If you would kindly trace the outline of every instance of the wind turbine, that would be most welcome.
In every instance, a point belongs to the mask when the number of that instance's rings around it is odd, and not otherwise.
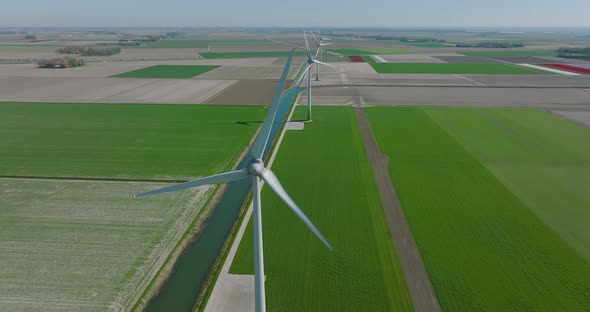
[[[307,67],[308,89],[308,108],[307,121],[311,121],[311,96],[312,66],[314,63],[317,64],[319,71],[319,65],[325,65],[331,67],[335,67],[331,65],[320,61],[316,59],[319,51],[320,50],[316,51],[316,57],[312,56],[311,52],[307,38],[306,32],[304,32],[304,36],[307,52]]]
[[[316,43],[317,48],[316,57],[320,62],[323,61],[323,46],[331,45],[333,43],[325,43],[322,41],[327,40],[331,40],[330,38],[322,37],[320,32],[318,29],[318,33],[319,41],[316,37],[314,33],[310,31],[310,32]],[[319,65],[316,65],[316,81],[319,81],[319,77],[320,69]]]
[[[283,90],[295,50],[294,48],[289,57],[276,90],[268,113],[249,153],[250,159],[244,167],[236,170],[219,174],[142,193],[136,196],[144,196],[177,191],[210,184],[224,183],[248,178],[252,178],[253,184],[253,197],[254,247],[255,279],[255,312],[266,312],[264,277],[261,202],[261,180],[267,183],[270,187],[320,240],[331,250],[334,249],[287,193],[274,173],[264,165],[263,156],[270,144],[269,140],[271,130],[281,99]]]

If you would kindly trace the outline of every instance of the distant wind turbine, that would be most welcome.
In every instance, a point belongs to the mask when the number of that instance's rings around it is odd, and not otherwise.
[[[307,38],[306,32],[304,32],[304,36],[307,52],[307,66],[306,64],[308,83],[308,108],[307,121],[311,121],[311,91],[312,83],[311,85],[312,79],[312,65],[317,64],[319,71],[319,65],[325,65],[331,67],[335,67],[331,65],[317,60],[319,49],[316,52],[316,56],[314,57],[311,52]]]
[[[324,37],[321,36],[321,33],[318,29],[318,38],[316,38],[315,34],[312,32],[310,32],[316,43],[317,49],[316,55],[316,59],[318,59],[321,63],[323,60],[323,46],[331,45],[332,43],[328,42],[328,43],[323,42],[326,40],[331,40],[330,38]],[[319,65],[316,65],[316,81],[319,81],[320,67]]]
[[[224,183],[248,178],[252,178],[253,184],[253,195],[254,249],[255,279],[255,312],[266,312],[264,277],[264,271],[261,202],[261,179],[265,182],[288,206],[319,239],[331,250],[334,249],[287,193],[274,173],[264,165],[263,156],[266,150],[271,145],[269,141],[271,129],[275,119],[295,49],[293,49],[289,57],[274,95],[270,108],[259,133],[255,140],[249,153],[250,159],[244,167],[237,170],[218,174],[211,176],[150,191],[137,195],[144,196],[177,191],[210,184]]]

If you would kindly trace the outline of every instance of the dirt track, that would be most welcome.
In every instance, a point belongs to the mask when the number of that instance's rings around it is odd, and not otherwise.
[[[427,311],[441,311],[437,298],[426,270],[419,251],[397,197],[388,172],[388,157],[380,152],[370,127],[364,111],[362,107],[356,107],[355,112],[358,122],[361,134],[364,141],[369,161],[373,169],[374,174],[381,201],[399,257],[411,298],[416,312]]]

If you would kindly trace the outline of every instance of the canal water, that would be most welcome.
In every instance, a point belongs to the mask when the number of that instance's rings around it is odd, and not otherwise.
[[[198,295],[216,260],[220,255],[223,245],[239,215],[241,207],[251,187],[251,178],[229,183],[223,195],[203,225],[200,233],[180,255],[171,274],[158,294],[149,304],[145,310],[149,312],[192,311]],[[270,142],[274,141],[287,117],[296,96],[303,89],[299,88],[293,88],[285,92],[280,102],[270,135]],[[248,156],[240,163],[239,167],[243,166],[249,160]],[[264,158],[268,157],[269,149],[266,149]]]

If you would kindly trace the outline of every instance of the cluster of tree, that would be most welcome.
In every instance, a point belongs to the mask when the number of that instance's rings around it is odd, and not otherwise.
[[[108,56],[120,53],[122,48],[118,47],[62,47],[57,50],[58,53],[65,54],[79,54],[83,56]]]
[[[575,58],[590,59],[590,48],[560,48],[556,50],[559,57],[570,58]]]
[[[38,61],[37,64],[39,68],[68,68],[79,67],[85,65],[85,63],[83,59],[73,58],[67,57],[64,57],[60,58],[56,58]]]
[[[487,42],[473,43],[457,43],[456,46],[459,47],[470,47],[489,48],[513,48],[524,47],[524,44],[520,43],[505,42],[493,41],[485,41]]]
[[[27,35],[23,38],[26,40],[35,40],[38,38],[34,35]]]
[[[121,46],[140,46],[142,43],[138,41],[134,40],[130,40],[122,39],[123,40],[119,40],[118,45]]]

